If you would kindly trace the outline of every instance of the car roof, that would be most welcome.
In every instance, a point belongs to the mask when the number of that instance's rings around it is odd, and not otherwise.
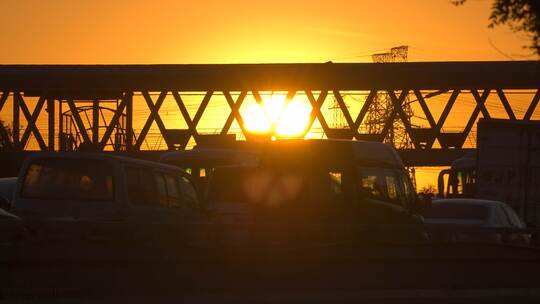
[[[279,140],[269,143],[265,151],[261,157],[261,164],[266,163],[279,162],[291,164],[303,163],[311,165],[316,164],[322,164],[344,166],[350,166],[355,164],[367,166],[379,166],[403,168],[403,163],[400,157],[392,147],[384,143],[376,142],[336,139],[290,139],[288,140]],[[298,153],[291,153],[297,156],[292,158],[288,151],[294,151]]]
[[[433,200],[432,203],[433,205],[442,204],[463,204],[474,205],[492,207],[498,206],[502,207],[507,206],[504,202],[488,200],[481,199],[465,198],[453,198],[449,199],[441,199]]]
[[[457,159],[452,162],[451,167],[454,169],[472,169],[476,168],[476,154],[468,152],[460,158]]]
[[[157,162],[149,161],[128,157],[108,154],[104,153],[84,152],[40,152],[38,153],[31,154],[28,158],[27,162],[30,162],[34,160],[47,158],[68,159],[92,159],[111,160],[129,164],[153,167],[157,169],[172,170],[184,175],[189,176],[187,173],[179,169],[178,167]]]
[[[162,155],[159,161],[166,162],[191,162],[224,165],[244,164],[255,165],[259,158],[261,164],[274,163],[305,163],[314,164],[308,159],[316,159],[319,164],[338,164],[348,166],[352,164],[358,164],[366,166],[381,166],[403,168],[403,163],[400,157],[392,147],[387,144],[376,142],[336,139],[281,139],[274,141],[256,144],[257,149],[240,149],[228,147],[213,147],[209,148],[203,147],[189,150],[169,152]],[[296,160],[296,156],[301,158]]]
[[[241,163],[245,162],[248,163],[257,157],[258,153],[254,151],[241,150],[224,148],[196,148],[196,149],[176,151],[164,153],[160,158],[160,162],[185,162],[208,163]]]

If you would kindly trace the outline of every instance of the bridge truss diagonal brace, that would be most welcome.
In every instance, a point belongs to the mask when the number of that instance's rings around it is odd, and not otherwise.
[[[242,133],[247,139],[248,133],[246,128],[242,117],[239,110],[245,99],[247,95],[248,91],[242,91],[235,102],[229,91],[222,91],[230,108],[231,112],[228,117],[221,131],[222,136],[223,135],[227,134],[234,120],[237,121]]]
[[[281,120],[288,106],[296,95],[296,90],[291,90],[289,91],[288,91],[286,96],[285,103],[283,107],[279,113],[274,124],[272,124],[272,128],[271,130],[272,134],[275,134],[278,124]]]
[[[477,106],[476,106],[480,111],[485,118],[491,118],[490,114],[485,105],[485,103],[491,91],[492,90],[487,89],[482,93],[481,97],[478,91],[479,90],[473,89],[471,92],[475,99]]]
[[[213,91],[208,91],[205,95],[194,116],[192,119],[183,100],[180,95],[177,91],[173,91],[172,93],[175,100],[186,123],[190,132],[196,143],[198,143],[199,135],[197,130],[197,126],[205,110],[206,109],[213,94]]]
[[[66,102],[67,103],[74,119],[77,127],[83,138],[83,142],[89,143],[91,140],[89,136],[82,120],[76,107],[75,103],[73,99],[67,99]]]
[[[429,124],[432,131],[429,138],[425,148],[429,149],[433,147],[434,142],[437,137],[437,132],[435,131],[437,127],[437,124],[425,100],[425,99],[420,90],[416,89],[415,88],[414,93]]]
[[[510,120],[516,120],[516,117],[508,100],[502,89],[497,89],[496,91],[503,106]]]
[[[451,110],[457,99],[457,98],[461,92],[460,90],[454,90],[448,100],[437,122],[434,132],[437,138],[439,138],[441,133],[442,128],[445,122],[448,117]]]
[[[274,125],[272,122],[272,120],[266,109],[264,105],[264,102],[258,90],[253,90],[252,93],[255,100],[258,106],[262,111],[265,116],[265,118],[271,126],[272,130],[274,130]]]
[[[357,131],[360,127],[363,121],[368,112],[368,111],[374,100],[377,95],[378,91],[376,89],[372,89],[374,90],[371,90],[362,107],[356,119],[355,124],[355,128]]]
[[[491,89],[485,89],[481,95],[480,95],[476,89],[470,91],[474,97],[476,101],[476,106],[472,113],[464,130],[463,133],[464,136],[467,137],[472,129],[480,113],[480,111],[485,118],[490,118],[490,115],[488,111],[485,106],[485,103],[490,94]]]
[[[406,132],[410,135],[410,123],[408,129],[405,121],[409,120],[407,119],[402,107],[403,102],[408,95],[410,90],[401,90],[401,94],[398,98],[393,90],[387,90],[388,93],[392,101],[393,108],[390,115],[388,120],[385,125],[381,133],[381,140],[384,140],[393,124],[396,115],[400,114],[400,118],[403,122],[406,128]],[[416,148],[416,142],[415,145]],[[401,113],[398,112],[403,112]]]
[[[45,103],[46,99],[44,96],[40,97],[32,113],[31,114],[21,94],[17,92],[15,95],[16,102],[18,103],[21,110],[28,124],[26,128],[23,133],[20,143],[21,148],[24,149],[32,133],[35,137],[39,145],[41,150],[47,150],[47,146],[39,130],[36,125],[37,119]]]
[[[273,120],[264,105],[264,101],[260,94],[258,90],[253,90],[252,93],[255,100],[258,106],[262,111],[265,116],[265,118],[268,122],[270,126],[270,133],[275,134],[276,129],[284,114],[287,107],[292,100],[296,94],[295,90],[288,91],[286,96],[284,105],[280,110],[275,120]]]
[[[358,131],[358,127],[357,127],[355,122],[352,118],[343,98],[341,94],[338,90],[333,90],[333,94],[345,118],[354,138],[359,138]]]
[[[540,100],[540,89],[538,89],[530,104],[528,109],[527,110],[525,115],[524,116],[523,120],[527,121],[531,120],[533,114]]]
[[[115,112],[100,142],[99,143],[100,150],[103,150],[106,144],[111,138],[112,133],[117,125],[120,118],[122,114],[126,108],[128,104],[128,103],[132,102],[132,98],[133,94],[132,92],[128,92],[123,95],[122,99]],[[128,132],[132,132],[129,129],[125,131]]]
[[[412,128],[411,123],[409,119],[403,109],[403,103],[405,99],[409,94],[409,90],[403,90],[399,98],[398,98],[393,90],[389,90],[388,93],[391,99],[393,106],[393,112],[399,116],[405,128],[406,132],[413,142],[413,144],[416,149],[420,149],[421,146],[417,139],[412,135]]]
[[[0,97],[0,114],[2,110],[2,109],[5,104],[10,93],[9,91],[4,91]],[[4,125],[0,125],[0,137],[7,139],[9,139],[10,138],[9,133]]]
[[[153,122],[155,121],[159,129],[162,136],[165,136],[166,130],[162,120],[159,115],[159,111],[169,91],[162,91],[159,95],[155,103],[153,101],[150,95],[146,90],[141,92],[150,111],[148,118],[140,133],[135,145],[135,149],[139,150],[147,135],[150,129]]]
[[[2,110],[5,103],[6,103],[8,96],[9,98],[10,93],[9,91],[6,91],[2,92],[2,95],[0,95],[0,111]]]
[[[330,131],[325,119],[321,111],[322,106],[325,101],[329,91],[321,91],[317,99],[313,95],[312,91],[308,90],[305,90],[305,93],[308,98],[310,103],[312,107],[307,125],[301,137],[305,137],[311,128],[316,118],[318,119],[322,129],[325,134],[329,135]]]

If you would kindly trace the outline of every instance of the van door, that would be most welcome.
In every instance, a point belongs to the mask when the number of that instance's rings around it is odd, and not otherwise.
[[[136,222],[162,222],[164,216],[166,200],[167,200],[163,175],[157,175],[151,170],[147,168],[127,166],[129,167],[125,167],[125,172],[128,196],[128,199],[131,206],[129,219]]]
[[[398,170],[386,168],[367,167],[359,168],[359,198],[362,211],[367,213],[366,220],[373,223],[390,224],[401,224],[408,221],[409,216],[406,207],[406,203],[405,196],[403,192],[402,180]]]

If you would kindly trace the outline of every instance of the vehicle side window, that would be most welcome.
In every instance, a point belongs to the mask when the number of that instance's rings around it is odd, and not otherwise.
[[[414,203],[415,199],[416,199],[414,190],[409,178],[406,173],[401,172],[403,173],[400,173],[400,178],[402,186],[403,192],[403,197],[404,205],[408,206],[412,206]]]
[[[382,192],[382,186],[379,182],[378,184],[377,175],[363,175],[360,180],[361,184],[361,189],[363,192],[364,195],[365,193],[368,197],[377,198],[381,198],[383,197]]]
[[[96,159],[42,158],[38,158],[30,164],[23,179],[23,184],[21,197],[34,199],[57,200],[98,201],[114,201],[114,166],[108,161]]]
[[[166,186],[166,182],[164,177],[163,174],[159,173],[154,173],[154,178],[158,197],[159,205],[165,207],[168,205],[168,198]]]
[[[519,217],[515,212],[514,210],[507,206],[506,207],[505,205],[504,210],[513,226],[514,226],[517,228],[525,228],[525,225]]]
[[[178,179],[180,186],[180,187],[182,194],[183,200],[185,204],[188,209],[196,209],[198,206],[198,201],[196,192],[191,182],[187,178],[182,176]]]
[[[493,215],[496,223],[495,224],[499,226],[503,226],[506,227],[510,226],[509,220],[507,216],[501,207],[497,206],[496,205],[493,209]]]
[[[359,177],[360,179],[360,191],[362,196],[395,204],[401,204],[400,196],[402,196],[401,191],[401,185],[400,185],[395,171],[389,169],[377,168],[361,168]]]
[[[152,172],[147,169],[140,169],[139,172],[139,179],[141,187],[143,193],[143,197],[141,202],[146,205],[157,205],[158,203],[156,196],[156,188],[155,183]]]
[[[167,191],[168,195],[168,202],[170,207],[181,207],[181,203],[182,203],[180,192],[178,188],[179,186],[176,181],[174,177],[168,174],[166,175],[165,175]]]
[[[330,177],[331,181],[331,186],[332,192],[336,195],[338,195],[342,193],[343,192],[342,185],[342,172],[329,172]]]
[[[126,182],[127,188],[128,198],[131,203],[140,205],[145,203],[144,189],[140,180],[139,173],[139,169],[131,167],[127,167],[125,170]]]
[[[388,198],[393,201],[398,199],[398,195],[397,182],[395,177],[393,176],[385,176],[386,182],[386,187],[388,195]]]

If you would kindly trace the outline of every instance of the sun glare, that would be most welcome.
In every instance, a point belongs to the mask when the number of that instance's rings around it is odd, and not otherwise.
[[[277,126],[275,130],[276,135],[283,137],[296,137],[302,135],[307,127],[311,110],[311,109],[307,104],[297,100],[293,99],[286,107],[280,121],[277,122]]]
[[[277,94],[269,96],[263,96],[262,107],[255,103],[251,104],[246,110],[246,115],[244,119],[247,128],[250,132],[257,133],[271,133],[273,130],[273,136],[280,137],[298,137],[303,135],[306,129],[309,119],[311,108],[307,103],[294,98],[288,102],[285,94]]]

